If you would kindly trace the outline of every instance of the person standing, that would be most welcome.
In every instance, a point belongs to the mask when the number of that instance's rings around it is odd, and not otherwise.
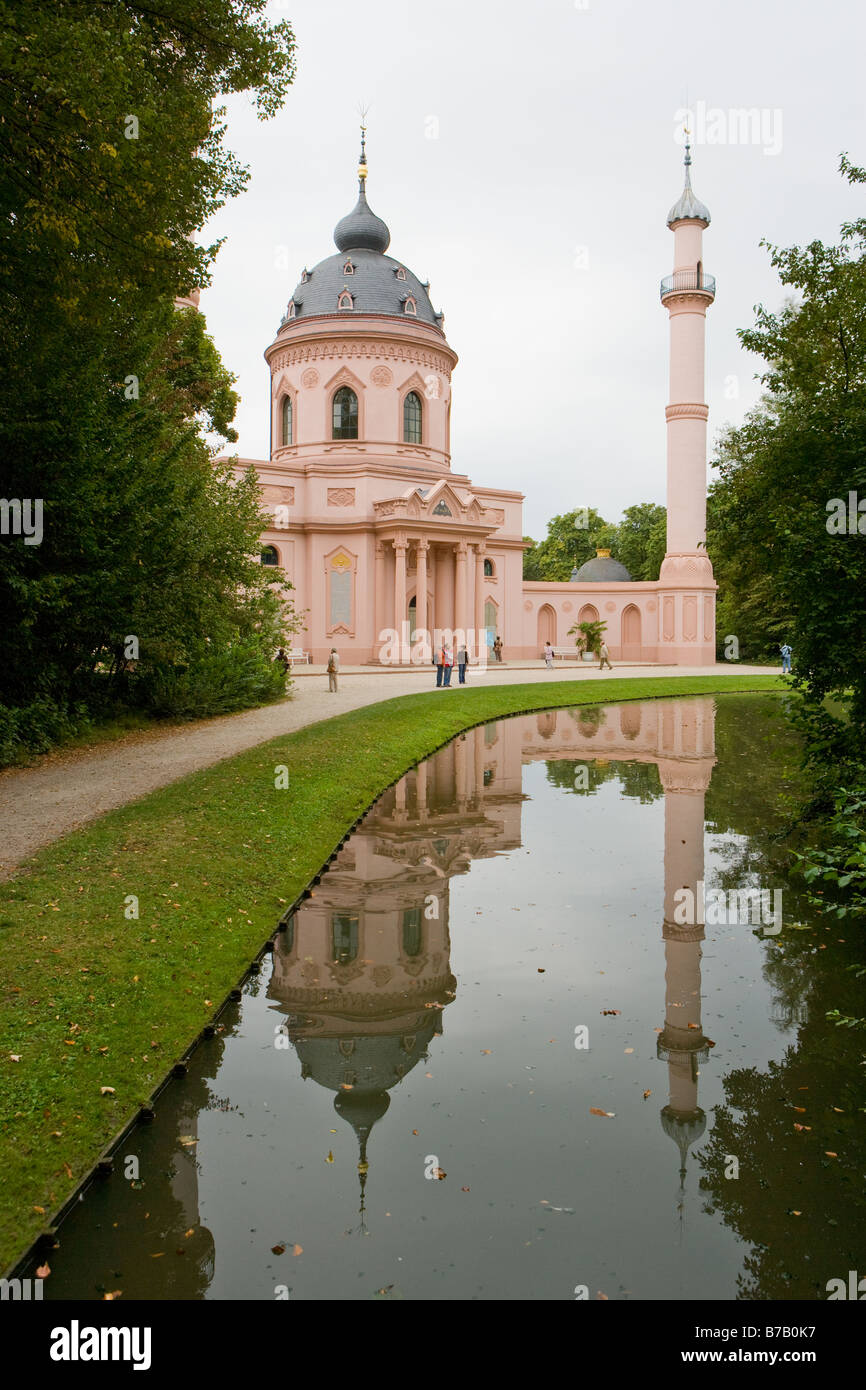
[[[458,651],[457,658],[459,680],[459,684],[465,684],[466,672],[468,661],[468,655],[465,645],[461,645]]]
[[[437,689],[443,685],[444,675],[444,644],[440,644],[436,649],[434,660],[436,668],[436,683]]]
[[[454,662],[453,651],[449,644],[445,643],[443,646],[443,685],[450,688],[452,670]]]
[[[787,642],[780,647],[782,659],[782,673],[791,671],[792,648]]]
[[[329,655],[327,667],[327,671],[329,680],[329,692],[337,693],[338,689],[338,675],[340,668],[340,659],[336,649],[332,648]]]
[[[285,674],[289,675],[291,668],[291,664],[288,656],[283,647],[280,647],[275,658],[275,663],[281,666]]]
[[[609,651],[605,642],[602,640],[599,650],[599,655],[600,661],[599,670],[603,670],[606,664],[608,669],[612,669],[612,667],[609,656]]]
[[[549,670],[552,668],[554,660],[554,653],[552,645],[549,640],[545,644],[543,653],[546,666]]]
[[[502,663],[502,642],[501,638],[498,634],[494,640],[493,647],[494,657],[497,662]]]

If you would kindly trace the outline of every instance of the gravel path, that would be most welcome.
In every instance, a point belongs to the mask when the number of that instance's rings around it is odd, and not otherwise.
[[[413,673],[352,668],[344,669],[337,695],[329,695],[324,670],[298,671],[293,697],[276,705],[178,727],[137,732],[100,746],[46,754],[34,767],[7,770],[0,775],[0,879],[8,878],[16,866],[47,844],[111,810],[138,799],[160,787],[284,733],[381,700],[430,689],[435,679],[430,667]],[[486,675],[470,669],[469,684],[559,681],[565,675],[577,681],[599,675],[595,665],[558,667],[549,672],[534,662],[489,667]],[[697,668],[626,665],[616,667],[614,674],[647,677],[770,674],[768,667],[724,666]]]

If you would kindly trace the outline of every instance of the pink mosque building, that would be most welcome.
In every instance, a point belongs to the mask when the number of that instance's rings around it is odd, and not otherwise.
[[[670,318],[670,402],[667,406],[667,551],[658,581],[636,582],[606,550],[575,571],[568,583],[524,581],[522,493],[474,482],[452,468],[450,433],[452,374],[459,358],[445,337],[443,313],[434,310],[429,286],[389,253],[390,230],[366,202],[367,166],[362,132],[358,202],[333,232],[337,252],[302,273],[274,340],[264,352],[271,373],[271,444],[269,460],[238,459],[238,470],[256,467],[265,507],[274,517],[262,536],[263,562],[282,567],[305,625],[295,643],[320,663],[335,646],[345,664],[430,662],[430,646],[444,631],[466,641],[473,659],[499,635],[507,658],[537,658],[546,642],[573,649],[568,630],[577,622],[601,619],[613,660],[703,666],[715,662],[715,580],[705,547],[707,406],[703,401],[705,318],[716,284],[703,270],[702,236],[711,216],[690,188],[690,148],[686,145],[684,190],[666,220],[674,235],[674,273],[661,282],[661,301]]]

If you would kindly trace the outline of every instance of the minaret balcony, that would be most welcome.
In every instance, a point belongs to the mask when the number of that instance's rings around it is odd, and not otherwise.
[[[662,302],[669,296],[677,293],[688,292],[693,292],[702,294],[712,301],[715,297],[716,285],[715,277],[693,270],[679,271],[662,279],[660,286],[660,297]]]

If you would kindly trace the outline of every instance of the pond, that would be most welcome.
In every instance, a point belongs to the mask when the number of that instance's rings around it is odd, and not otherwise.
[[[826,1010],[850,1003],[855,932],[810,916],[797,883],[787,878],[778,787],[795,774],[796,753],[777,697],[730,695],[553,711],[508,719],[469,731],[410,772],[375,804],[280,934],[261,971],[159,1101],[154,1122],[136,1128],[116,1157],[114,1175],[93,1185],[62,1226],[44,1297],[97,1299],[119,1289],[125,1299],[824,1299],[827,1281],[855,1270],[864,1232],[861,1044],[825,1019]]]

